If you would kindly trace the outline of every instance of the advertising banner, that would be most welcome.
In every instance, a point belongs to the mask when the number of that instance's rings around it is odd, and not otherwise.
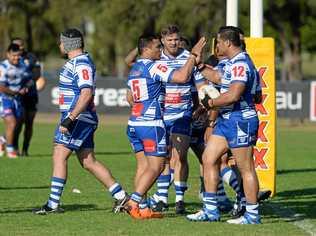
[[[276,104],[275,59],[274,38],[246,38],[247,51],[255,64],[260,75],[263,95],[262,103],[256,106],[259,116],[260,121],[258,133],[258,140],[254,152],[254,161],[259,180],[260,189],[265,190],[271,190],[274,196],[276,189],[276,113]]]

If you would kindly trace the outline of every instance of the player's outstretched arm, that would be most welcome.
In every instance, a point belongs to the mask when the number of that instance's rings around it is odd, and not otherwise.
[[[129,68],[132,67],[132,66],[135,62],[138,54],[138,50],[139,49],[135,48],[133,50],[129,52],[127,56],[126,56],[124,60],[126,64]]]
[[[174,72],[172,78],[171,82],[180,83],[184,83],[188,81],[194,67],[195,66],[200,63],[203,49],[206,44],[206,40],[205,37],[202,37],[194,46],[191,51],[191,54],[188,59],[184,66]]]

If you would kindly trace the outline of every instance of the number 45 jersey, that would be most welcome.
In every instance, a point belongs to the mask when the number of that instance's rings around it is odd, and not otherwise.
[[[163,83],[170,82],[172,78],[173,71],[175,70],[170,68],[164,63],[158,63],[154,61],[147,59],[139,59],[133,66],[128,76],[127,84],[132,94],[134,103],[132,109],[131,115],[129,121],[149,121],[158,120],[162,119],[162,110],[164,93],[164,88]]]

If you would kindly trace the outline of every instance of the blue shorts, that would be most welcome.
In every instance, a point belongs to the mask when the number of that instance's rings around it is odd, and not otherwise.
[[[144,152],[146,156],[154,156],[167,157],[166,133],[165,127],[163,121],[159,119],[159,121],[132,122],[130,120],[127,128],[127,135],[132,147],[133,151],[136,153],[141,151],[145,151]]]
[[[228,143],[229,148],[233,148],[246,147],[251,146],[256,144],[257,138],[257,134],[259,125],[259,121],[257,117],[254,117],[249,119],[245,119],[233,117],[226,119],[219,117],[216,125],[213,132],[213,135],[217,135],[225,137]]]
[[[85,148],[93,149],[94,147],[94,133],[97,127],[97,124],[93,124],[85,122],[80,120],[76,120],[75,123],[74,127],[71,131],[70,129],[70,134],[62,134],[59,130],[59,124],[57,127],[55,131],[54,143],[62,144],[71,150],[77,150]]]
[[[12,98],[0,97],[0,116],[3,117],[9,116],[11,115],[17,118],[19,118],[22,116],[23,112],[23,108],[21,104],[21,102],[19,98]]]
[[[192,121],[191,117],[185,117],[187,116],[172,120],[165,120],[165,122],[167,134],[168,137],[173,134],[183,134],[181,135],[191,136],[191,121]]]

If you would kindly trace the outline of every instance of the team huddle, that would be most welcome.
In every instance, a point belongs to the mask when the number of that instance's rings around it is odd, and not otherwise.
[[[203,37],[190,49],[181,38],[179,28],[174,25],[169,25],[161,31],[161,35],[144,35],[139,37],[137,47],[138,57],[134,49],[134,56],[129,56],[127,63],[131,66],[127,81],[128,90],[127,99],[131,107],[131,114],[128,121],[127,135],[136,157],[137,165],[134,181],[134,192],[127,194],[120,184],[116,182],[109,169],[95,159],[93,136],[98,124],[97,114],[93,102],[95,87],[95,67],[88,53],[83,51],[84,43],[82,33],[76,29],[68,29],[60,34],[60,51],[67,56],[68,60],[60,72],[59,87],[59,99],[61,119],[55,133],[53,159],[53,172],[51,182],[51,190],[47,203],[32,212],[43,215],[55,212],[64,212],[60,205],[60,200],[67,177],[67,161],[72,152],[75,151],[80,164],[98,179],[110,192],[115,200],[114,212],[126,212],[135,219],[163,218],[163,213],[168,207],[168,190],[173,182],[176,194],[175,205],[175,214],[186,214],[184,195],[188,187],[187,183],[189,172],[187,156],[189,147],[195,153],[200,163],[201,186],[200,191],[203,207],[197,213],[186,215],[189,221],[220,221],[220,212],[230,212],[232,219],[227,223],[240,224],[260,224],[258,197],[259,185],[252,158],[253,147],[256,143],[259,122],[255,106],[261,99],[260,79],[255,67],[245,49],[242,31],[238,27],[226,26],[219,29],[214,45],[214,55],[204,62],[202,55],[207,40]],[[231,186],[236,193],[236,202],[232,205],[227,197],[223,185],[223,181]],[[156,181],[157,191],[153,196],[149,196],[148,192]]]

